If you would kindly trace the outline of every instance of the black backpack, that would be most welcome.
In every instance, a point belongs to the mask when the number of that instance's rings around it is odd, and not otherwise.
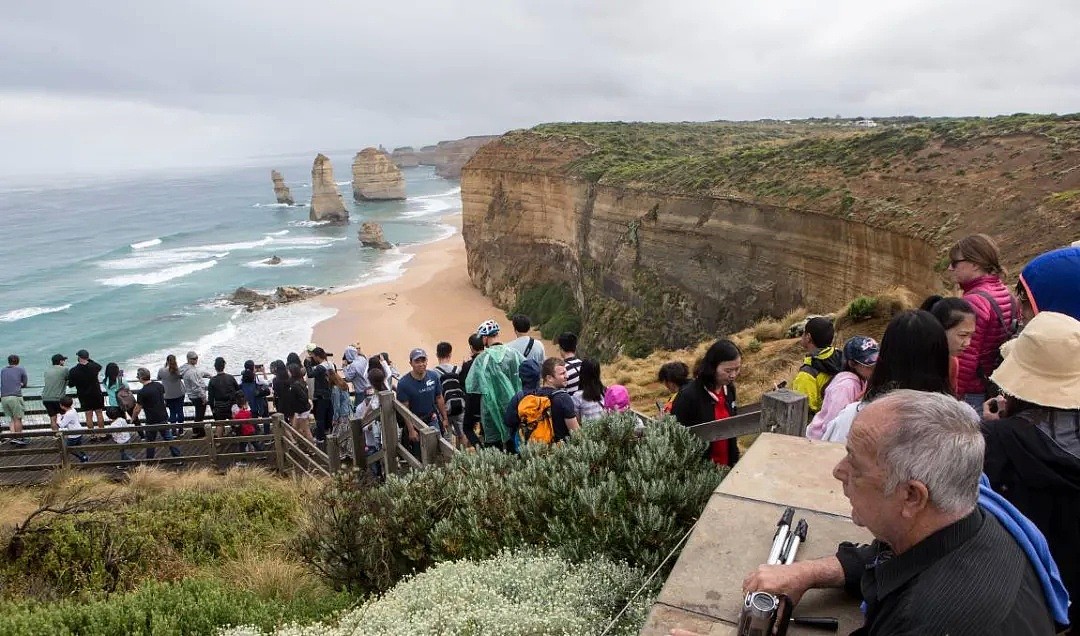
[[[455,417],[461,415],[465,409],[465,392],[459,375],[457,366],[454,366],[448,371],[437,366],[435,370],[440,379],[440,384],[449,417]]]

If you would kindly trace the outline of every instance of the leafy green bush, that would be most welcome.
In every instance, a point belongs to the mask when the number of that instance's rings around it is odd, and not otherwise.
[[[535,328],[539,329],[544,338],[553,339],[561,333],[568,331],[579,334],[581,327],[581,318],[576,301],[568,286],[564,284],[543,284],[523,290],[519,295],[513,311],[507,317],[520,313],[529,317]]]
[[[761,341],[754,337],[747,345],[747,350],[752,353],[757,353],[762,349],[763,345]]]
[[[481,562],[461,561],[441,564],[398,584],[387,594],[342,615],[336,625],[319,623],[305,627],[290,626],[275,632],[276,636],[393,636],[497,634],[501,636],[558,634],[597,635],[603,632],[644,581],[641,572],[603,559],[593,559],[574,565],[552,554],[503,553]],[[636,635],[645,619],[651,599],[645,594],[636,598],[608,633],[614,635]],[[267,633],[253,625],[226,630],[222,636],[262,636]]]
[[[425,570],[438,561],[488,558],[506,547],[526,545],[549,547],[574,562],[600,555],[650,570],[657,568],[700,513],[723,473],[703,457],[704,443],[671,418],[649,427],[641,440],[634,437],[634,417],[624,414],[609,414],[587,426],[563,445],[552,447],[530,445],[520,458],[492,450],[457,455],[448,466],[391,477],[383,486],[358,485],[345,476],[326,488],[310,505],[310,525],[301,531],[293,547],[334,585],[362,592],[384,592],[406,575]]]
[[[865,320],[873,317],[877,308],[877,298],[865,296],[860,296],[853,300],[849,305],[847,309],[847,316],[853,320]]]
[[[213,492],[177,491],[74,514],[42,515],[10,539],[3,565],[5,587],[45,599],[75,595],[94,596],[107,592],[130,590],[147,577],[172,578],[195,565],[201,565],[236,556],[241,548],[263,545],[276,539],[293,527],[300,512],[299,499],[275,490],[241,487]]]
[[[206,579],[191,579],[178,583],[150,583],[131,593],[111,595],[108,599],[85,602],[70,600],[47,604],[28,602],[0,602],[0,634],[7,636],[193,636],[216,634],[221,627],[242,624],[268,629],[290,622],[310,622],[347,607],[351,602],[347,594],[323,592],[317,595],[289,600],[266,599],[218,581]]]

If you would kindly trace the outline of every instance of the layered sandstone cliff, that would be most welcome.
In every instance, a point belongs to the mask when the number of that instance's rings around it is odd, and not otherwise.
[[[314,160],[311,177],[311,184],[312,196],[310,205],[309,218],[313,221],[328,221],[336,223],[347,223],[349,216],[341,195],[335,182],[332,166],[328,157],[320,153]]]
[[[779,169],[793,163],[803,175],[812,170],[781,152],[773,165],[755,153],[752,172],[742,173],[741,164],[719,163],[710,188],[687,194],[652,173],[619,182],[618,173],[581,175],[578,168],[597,156],[597,145],[579,136],[514,133],[481,148],[462,172],[463,230],[471,279],[482,291],[508,310],[522,291],[547,283],[560,283],[571,292],[584,320],[583,343],[593,355],[685,346],[711,335],[731,332],[764,315],[780,315],[797,306],[828,312],[857,296],[900,284],[926,294],[942,287],[942,250],[954,239],[973,231],[989,231],[1012,249],[1020,235],[1025,247],[1007,260],[1021,262],[1050,243],[1035,227],[1041,225],[1080,232],[1080,214],[1042,205],[1048,191],[1080,185],[1067,173],[1033,191],[1030,183],[1004,190],[982,178],[965,178],[965,172],[942,158],[950,149],[932,141],[916,152],[902,151],[890,160],[920,161],[920,154],[947,167],[933,179],[900,165],[897,175],[873,169],[850,181],[818,167],[822,180],[786,184],[782,196],[749,193],[745,179],[763,179],[772,187]],[[1063,165],[1080,158],[1076,146],[1039,154]],[[700,181],[703,177],[676,171],[670,178]],[[843,185],[834,194],[824,193],[818,183]],[[987,196],[992,188],[998,192],[996,201]]]
[[[285,184],[283,175],[276,170],[272,170],[271,175],[274,192],[277,203],[291,205],[295,203],[293,198],[289,189]]]
[[[369,147],[357,153],[352,166],[352,183],[353,197],[355,201],[374,200],[391,200],[404,199],[406,195],[405,180],[399,168],[390,160],[386,154],[378,149]]]

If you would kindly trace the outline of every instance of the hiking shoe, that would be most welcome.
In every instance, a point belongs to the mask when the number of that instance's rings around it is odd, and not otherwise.
[[[89,457],[86,453],[83,453],[77,457],[81,463],[86,463],[89,461]]]
[[[29,440],[26,438],[15,438],[10,440],[11,444],[15,446],[25,447],[29,444]]]

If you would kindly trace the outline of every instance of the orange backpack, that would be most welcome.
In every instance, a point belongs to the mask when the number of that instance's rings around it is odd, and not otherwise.
[[[550,397],[546,395],[532,394],[527,394],[520,401],[517,408],[518,416],[521,422],[519,433],[523,443],[532,442],[551,444],[554,440],[554,429],[551,411],[552,406]]]

